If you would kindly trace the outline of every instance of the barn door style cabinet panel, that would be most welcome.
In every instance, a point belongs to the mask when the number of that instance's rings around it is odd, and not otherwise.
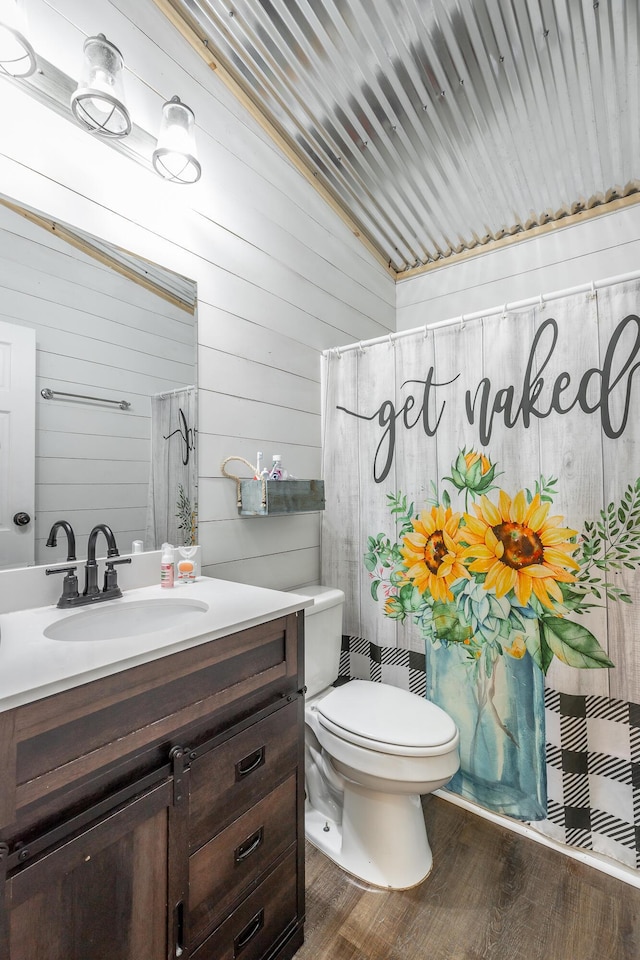
[[[303,942],[304,897],[302,633],[302,610],[0,714],[0,739],[5,776],[0,787],[0,876],[4,891],[0,907],[0,960],[162,960],[193,957],[199,960],[288,960]]]

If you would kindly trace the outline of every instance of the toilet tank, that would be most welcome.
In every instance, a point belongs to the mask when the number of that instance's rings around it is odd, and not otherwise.
[[[314,599],[313,606],[305,608],[305,684],[307,688],[306,697],[313,696],[331,685],[338,676],[342,634],[342,621],[345,596],[341,590],[324,586],[310,586],[292,591],[299,595]]]

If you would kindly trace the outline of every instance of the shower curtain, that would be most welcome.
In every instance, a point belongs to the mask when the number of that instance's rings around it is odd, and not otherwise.
[[[196,393],[194,386],[151,396],[151,460],[145,549],[159,549],[165,541],[177,546],[197,544],[197,478],[196,455]]]
[[[640,660],[636,653],[640,611],[640,361],[640,286],[633,280],[492,315],[327,354],[323,362],[323,449],[326,507],[323,519],[323,580],[346,591],[342,673],[401,685],[437,702],[455,718],[461,737],[461,768],[447,788],[492,810],[535,823],[538,829],[565,842],[598,850],[637,868],[640,864],[635,824],[640,820]]]

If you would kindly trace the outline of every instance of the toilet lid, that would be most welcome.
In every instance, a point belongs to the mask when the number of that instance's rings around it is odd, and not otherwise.
[[[457,728],[452,718],[434,703],[400,688],[388,684],[359,680],[353,680],[334,690],[318,702],[317,707],[320,722],[348,740],[352,739],[356,742],[371,741],[371,748],[386,752],[397,752],[386,748],[407,748],[411,751],[431,750],[451,743],[457,736]]]

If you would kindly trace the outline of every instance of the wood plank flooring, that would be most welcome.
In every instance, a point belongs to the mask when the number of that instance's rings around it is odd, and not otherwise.
[[[421,886],[407,891],[382,891],[352,879],[307,842],[307,917],[304,943],[294,960],[524,960],[640,960],[640,890],[522,836],[513,833],[440,798],[429,795],[423,799],[434,863],[431,874]]]

